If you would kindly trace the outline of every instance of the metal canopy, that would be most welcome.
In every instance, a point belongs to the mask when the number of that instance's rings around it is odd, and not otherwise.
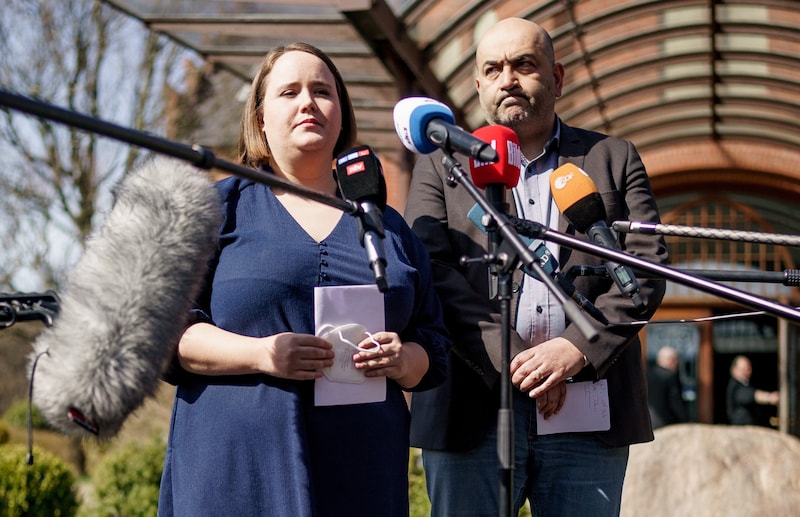
[[[511,16],[525,17],[543,25],[553,36],[557,58],[566,66],[566,87],[556,110],[569,123],[632,140],[642,152],[688,140],[768,142],[800,152],[800,3],[795,0],[604,0],[521,1],[415,0],[262,1],[106,0],[108,4],[141,20],[148,26],[193,49],[208,62],[248,82],[265,52],[275,45],[299,40],[309,42],[328,52],[341,70],[356,108],[360,139],[397,163],[404,163],[404,151],[394,132],[392,108],[399,99],[412,94],[436,98],[452,108],[459,123],[470,131],[484,124],[474,87],[474,42],[494,21]]]

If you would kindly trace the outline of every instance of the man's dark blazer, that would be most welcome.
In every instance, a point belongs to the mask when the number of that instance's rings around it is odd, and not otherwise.
[[[437,450],[464,451],[478,446],[496,419],[499,405],[499,366],[501,359],[500,303],[488,299],[489,277],[486,265],[458,265],[461,256],[479,257],[486,253],[487,236],[468,219],[467,214],[475,202],[463,186],[449,187],[446,182],[447,173],[441,164],[441,151],[419,157],[415,166],[405,215],[406,219],[428,248],[432,261],[435,285],[444,306],[445,321],[453,339],[448,380],[440,387],[412,395],[411,442],[413,446]],[[608,379],[611,429],[595,434],[611,447],[653,440],[647,401],[647,392],[637,326],[603,326],[593,320],[601,338],[589,344],[579,330],[569,322],[563,336],[577,346],[592,363],[577,378]],[[608,224],[616,220],[660,222],[648,178],[640,158],[632,143],[597,133],[570,127],[562,122],[558,166],[570,162],[585,170],[596,184],[604,202]],[[651,317],[664,295],[665,280],[640,279],[641,295],[648,307],[645,313],[639,313],[630,300],[619,292],[612,280],[603,276],[579,276],[574,283],[575,287],[590,299],[611,322],[641,320]],[[620,235],[621,246],[628,252],[653,262],[666,263],[668,255],[662,237],[639,234]],[[573,265],[602,265],[604,259],[562,246],[558,260],[564,273]],[[512,328],[511,357],[529,346]],[[575,233],[562,216],[557,231]],[[513,291],[518,291],[523,272],[514,272]],[[512,215],[516,212],[510,190],[507,197]],[[463,160],[464,171],[469,175],[468,162]],[[516,295],[510,304],[516,308]]]

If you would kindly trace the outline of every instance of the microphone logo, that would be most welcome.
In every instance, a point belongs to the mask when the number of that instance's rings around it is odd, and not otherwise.
[[[521,168],[521,161],[522,155],[520,146],[517,142],[510,140],[506,140],[506,145],[505,164],[519,168]],[[489,166],[497,162],[485,161],[472,158],[472,167],[475,169],[486,166]],[[498,146],[498,142],[497,139],[492,139],[488,141],[493,149],[497,150]]]
[[[568,182],[574,177],[574,172],[570,172],[568,175],[560,176],[554,179],[553,187],[558,190],[560,190],[566,187]]]
[[[510,140],[507,140],[508,161],[507,162],[508,164],[521,168],[522,159],[522,155],[520,146],[518,142]]]
[[[346,166],[346,174],[349,176],[362,172],[366,171],[366,166],[364,161],[359,161]]]

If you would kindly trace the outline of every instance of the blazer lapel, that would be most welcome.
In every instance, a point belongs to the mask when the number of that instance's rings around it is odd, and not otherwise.
[[[586,152],[579,137],[572,129],[572,128],[558,119],[560,126],[561,138],[559,149],[558,165],[559,167],[567,163],[571,163],[582,169]],[[559,225],[557,231],[562,233],[574,235],[576,230],[568,223],[562,212],[559,218]],[[558,259],[560,265],[566,264],[573,250],[566,246],[560,246],[560,251]]]

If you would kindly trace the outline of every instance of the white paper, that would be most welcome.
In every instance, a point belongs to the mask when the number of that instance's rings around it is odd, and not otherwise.
[[[375,284],[355,286],[330,286],[316,287],[314,291],[315,315],[315,333],[319,334],[322,329],[348,324],[360,324],[371,333],[385,330],[384,297]],[[315,380],[315,405],[320,406],[381,402],[386,399],[386,377],[366,378],[362,383],[342,382],[335,382],[324,376]]]
[[[541,435],[570,432],[579,432],[602,431],[610,429],[610,417],[607,380],[603,379],[596,382],[591,381],[567,383],[567,391],[564,405],[559,413],[546,420],[537,409],[537,434]]]

